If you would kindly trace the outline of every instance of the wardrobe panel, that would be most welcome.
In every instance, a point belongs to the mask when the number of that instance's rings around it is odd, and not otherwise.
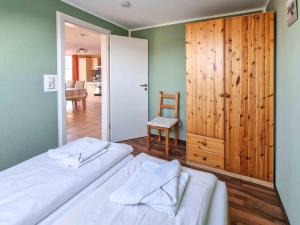
[[[208,166],[213,167],[220,169],[224,169],[224,159],[223,155],[217,154],[211,152],[198,150],[194,148],[187,147],[187,153],[189,157],[189,161],[193,162],[191,163],[196,163],[203,164]]]
[[[209,21],[189,24],[186,27],[186,72],[187,116],[187,132],[203,136],[220,139],[224,139],[224,19],[218,19]]]
[[[209,21],[194,23],[186,25],[186,79],[187,111],[187,161],[204,164],[219,168],[224,168],[224,94],[224,19],[218,19]]]
[[[224,140],[211,138],[198,135],[191,134],[187,134],[187,147],[195,148],[196,149],[210,152],[218,154],[224,155]]]
[[[187,26],[186,24],[186,117],[187,123],[186,121],[187,131],[190,132],[195,133],[196,131],[196,113],[194,113],[196,108],[196,105],[194,93],[196,92],[196,88],[197,88],[195,84],[197,82],[196,75],[196,60],[197,60],[195,56],[196,48],[196,42],[194,41],[197,34],[197,30],[195,31],[192,24],[188,24]]]
[[[260,14],[231,18],[225,20],[225,58],[226,62],[225,71],[225,86],[226,98],[225,102],[226,116],[225,128],[226,132],[225,143],[225,168],[229,171],[269,181],[273,181],[274,171],[274,91],[274,17],[273,13]]]

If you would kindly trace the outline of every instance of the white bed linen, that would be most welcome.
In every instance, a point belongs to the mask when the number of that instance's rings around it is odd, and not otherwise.
[[[109,142],[101,140],[95,138],[85,137],[72,142],[54,149],[52,149],[48,150],[48,154],[50,158],[56,159],[61,161],[64,162],[65,166],[76,168],[78,168],[87,163],[88,163],[106,152],[109,145]]]
[[[49,158],[47,153],[42,154],[4,171],[0,172],[0,225],[33,225],[49,214],[103,174],[121,160],[131,153],[132,149],[123,147],[119,149],[115,148],[109,151],[93,161],[85,165],[78,169],[64,167],[60,161]]]
[[[227,215],[228,217],[228,203],[226,183],[218,181],[213,195],[213,198],[208,211],[206,225],[227,225],[228,220]],[[78,202],[86,196],[95,191],[100,185],[104,183],[102,179],[106,180],[108,179],[103,177],[107,176],[109,178],[114,173],[112,168],[85,189],[61,207],[59,208],[46,218],[37,225],[51,225],[61,216]],[[132,157],[129,156],[123,160],[115,166],[118,170],[126,165]]]
[[[217,183],[213,196],[211,204],[209,208],[206,225],[227,225],[228,221],[228,201],[226,184],[224,182],[218,181],[217,181]]]
[[[164,213],[156,211],[156,210],[144,205],[130,206],[123,206],[112,203],[108,198],[109,194],[118,188],[135,171],[138,166],[138,162],[145,159],[157,162],[162,162],[164,161],[142,154],[136,157],[125,167],[119,171],[96,190],[84,198],[75,205],[67,210],[63,215],[53,222],[54,225],[63,225],[67,224],[78,225],[122,225],[126,224],[143,225],[170,225],[197,225],[202,224],[202,220],[205,223],[207,212],[202,204],[204,204],[200,196],[204,194],[198,190],[201,190],[207,181],[204,179],[206,173],[186,168],[182,170],[190,174],[190,179],[184,194],[176,217],[171,217]],[[205,193],[210,200],[212,196],[208,193]],[[212,195],[215,190],[211,190]]]
[[[110,169],[104,174],[77,194],[71,199],[58,208],[40,222],[39,221],[38,225],[52,225],[55,220],[60,216],[68,209],[73,206],[79,201],[90,193],[97,189],[100,186],[118,171],[131,161],[133,157],[133,155],[129,155],[126,157]]]
[[[181,172],[181,167],[178,160],[174,160],[172,161],[161,164],[150,161],[143,161],[140,167],[130,177],[125,183],[109,196],[109,199],[116,204],[127,205],[145,204],[155,209],[166,213],[171,216],[175,216],[182,196],[188,181],[189,174]]]

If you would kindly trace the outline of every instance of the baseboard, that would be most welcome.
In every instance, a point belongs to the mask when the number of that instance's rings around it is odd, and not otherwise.
[[[274,186],[274,189],[279,200],[281,211],[282,209],[283,215],[283,216],[287,225],[291,225],[289,220],[285,209],[282,201],[277,188],[275,184]]]
[[[219,174],[224,175],[235,178],[245,181],[260,185],[266,187],[273,189],[274,189],[274,183],[265,181],[251,177],[246,176],[238,174],[221,169],[216,168],[212,167],[197,163],[192,162],[187,160],[186,162],[187,164],[192,166],[198,168],[215,173]]]

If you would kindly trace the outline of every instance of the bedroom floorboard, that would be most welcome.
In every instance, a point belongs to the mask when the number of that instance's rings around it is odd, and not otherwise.
[[[281,207],[280,200],[275,191],[275,190],[224,175],[214,173],[218,178],[220,180],[225,181],[227,186],[231,223],[233,225],[279,225],[289,225],[286,221]],[[151,152],[147,152],[147,142],[146,138],[140,138],[136,139],[130,140],[124,142],[134,147],[134,155],[136,155],[143,152],[159,158],[165,159],[163,143],[154,142],[152,146]],[[178,148],[170,147],[170,155],[169,159],[178,159],[182,165],[195,169],[202,170],[186,164],[185,149],[185,142],[180,142]]]

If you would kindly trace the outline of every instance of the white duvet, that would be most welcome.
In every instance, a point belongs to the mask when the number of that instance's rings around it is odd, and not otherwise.
[[[108,196],[126,182],[137,169],[143,160],[149,160],[157,162],[162,162],[154,158],[144,154],[140,154],[132,160],[129,164],[119,171],[96,190],[69,209],[59,218],[52,224],[57,225],[65,225],[69,224],[76,225],[157,225],[203,225],[205,224],[207,212],[209,207],[217,180],[215,176],[211,174],[185,168],[182,170],[190,175],[189,181],[184,193],[176,216],[172,217],[162,212],[160,212],[146,205],[140,205],[126,206],[116,204],[110,201]]]
[[[96,179],[132,152],[132,148],[127,145],[113,144],[111,148],[104,154],[87,164],[77,169],[65,167],[62,162],[49,158],[47,153],[35,157],[0,173],[0,225],[32,225],[37,223]]]

